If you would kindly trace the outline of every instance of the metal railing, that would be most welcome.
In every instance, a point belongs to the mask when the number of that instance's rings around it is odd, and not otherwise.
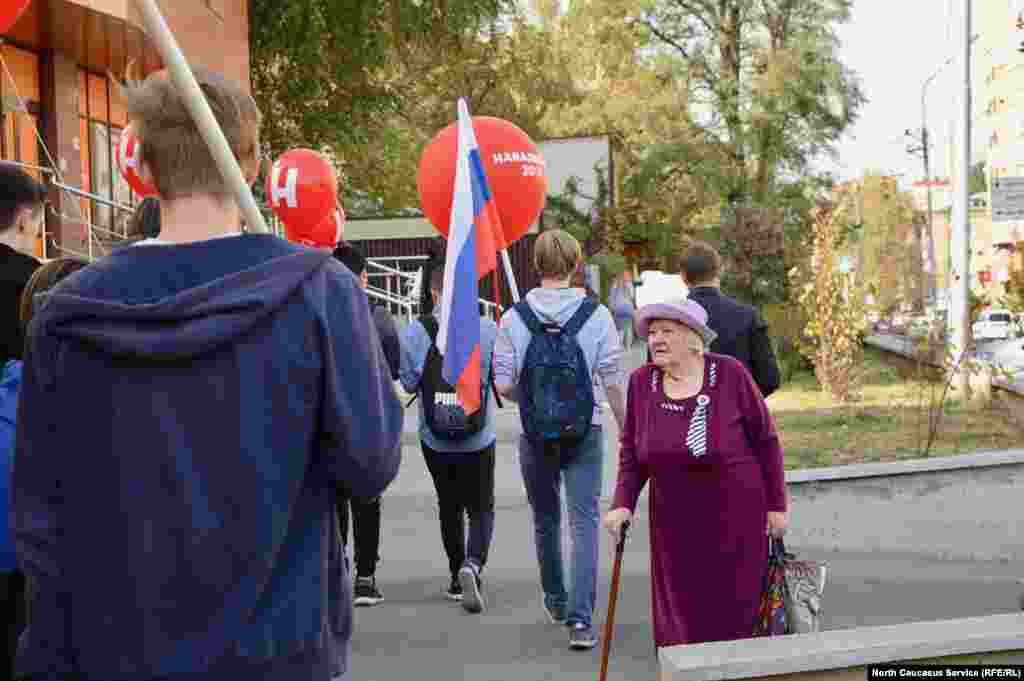
[[[420,297],[424,267],[429,256],[394,256],[381,258],[371,258],[367,260],[368,272],[368,295],[389,305],[390,312],[404,315],[409,322],[420,313]],[[496,303],[480,298],[479,302],[484,315],[497,322],[502,311]],[[394,263],[394,267],[384,263]]]

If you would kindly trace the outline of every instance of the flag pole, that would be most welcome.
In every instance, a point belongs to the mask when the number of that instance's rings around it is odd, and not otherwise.
[[[170,73],[171,79],[179,91],[186,106],[213,156],[222,175],[232,190],[250,229],[265,233],[269,231],[242,171],[183,54],[180,49],[155,0],[137,0],[143,16],[146,27]]]
[[[507,280],[509,285],[512,298],[514,303],[518,303],[520,300],[520,296],[511,262],[506,248],[500,251],[501,254]]]

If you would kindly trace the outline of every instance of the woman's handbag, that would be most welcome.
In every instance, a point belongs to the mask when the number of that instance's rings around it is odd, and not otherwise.
[[[797,560],[793,554],[786,552],[783,540],[769,537],[768,567],[754,631],[754,637],[819,632],[821,624],[821,600],[827,573],[827,564],[815,561]]]
[[[788,633],[786,606],[786,593],[787,589],[783,549],[780,543],[769,537],[768,567],[765,576],[765,580],[753,633],[754,637],[779,636]]]
[[[785,607],[788,633],[797,634],[817,632],[821,628],[822,596],[827,574],[827,563],[808,560],[797,560],[793,554],[786,552],[782,539],[775,540],[781,553],[785,579]]]

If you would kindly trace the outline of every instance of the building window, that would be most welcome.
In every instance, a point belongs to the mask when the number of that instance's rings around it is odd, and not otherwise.
[[[80,70],[79,75],[80,156],[83,189],[105,200],[83,200],[82,204],[88,220],[98,229],[95,234],[100,242],[112,243],[127,237],[132,211],[116,209],[111,203],[134,207],[139,201],[116,167],[116,150],[121,138],[121,132],[127,123],[127,115],[122,101],[109,79],[102,75]]]

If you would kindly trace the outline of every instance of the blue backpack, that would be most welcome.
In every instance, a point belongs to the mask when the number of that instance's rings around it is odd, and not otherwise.
[[[542,324],[525,300],[513,306],[531,333],[531,339],[526,351],[519,381],[521,397],[519,407],[523,431],[528,439],[542,445],[557,444],[571,445],[583,439],[589,431],[596,403],[591,376],[584,353],[577,339],[578,333],[597,308],[596,302],[586,298],[564,327],[553,324]]]

